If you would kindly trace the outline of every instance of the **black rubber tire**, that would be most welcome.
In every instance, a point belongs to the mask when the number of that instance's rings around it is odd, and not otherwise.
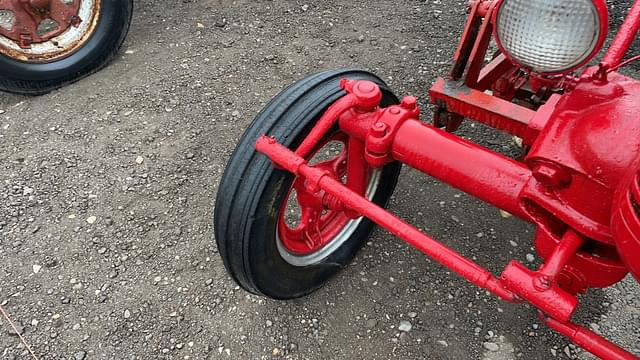
[[[276,233],[279,210],[294,179],[293,175],[275,168],[269,159],[255,150],[255,142],[260,135],[266,134],[276,137],[280,143],[292,149],[298,146],[328,107],[346,93],[339,87],[339,80],[343,78],[371,80],[380,85],[384,92],[383,107],[397,103],[398,99],[389,90],[382,80],[367,72],[355,70],[335,70],[312,75],[290,86],[273,99],[254,120],[241,139],[228,164],[220,184],[215,207],[214,224],[218,248],[227,270],[238,284],[249,292],[281,300],[301,297],[318,289],[342,268],[350,263],[371,232],[374,224],[367,219],[363,220],[350,238],[339,248],[324,260],[316,264],[302,267],[291,265],[282,258],[276,244]],[[379,186],[373,198],[374,203],[384,206],[393,193],[401,166],[398,162],[383,167]]]
[[[0,90],[8,92],[29,95],[42,95],[65,85],[79,80],[102,69],[114,58],[125,39],[129,29],[133,11],[133,0],[102,0],[99,20],[90,39],[81,47],[74,52],[63,58],[50,62],[23,62],[0,54]]]

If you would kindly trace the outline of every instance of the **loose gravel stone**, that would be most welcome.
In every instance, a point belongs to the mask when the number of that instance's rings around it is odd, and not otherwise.
[[[401,321],[398,327],[398,330],[403,332],[407,332],[411,331],[412,327],[412,325],[410,322],[406,321]]]
[[[369,329],[372,329],[376,327],[378,322],[376,319],[368,319],[365,324],[365,327]]]
[[[493,342],[484,342],[483,345],[484,348],[490,351],[495,352],[499,351],[500,348],[499,345]]]
[[[9,327],[8,334],[12,336],[17,336],[19,333],[20,335],[24,334],[25,330],[25,328],[18,322],[14,322],[15,328],[15,330],[13,327]]]
[[[42,268],[42,266],[40,265],[34,264],[32,267],[33,273],[38,274]]]

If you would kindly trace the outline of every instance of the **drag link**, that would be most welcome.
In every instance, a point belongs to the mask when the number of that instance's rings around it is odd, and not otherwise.
[[[280,144],[273,138],[263,136],[257,140],[256,149],[267,156],[278,166],[296,175],[306,179],[334,197],[346,207],[370,219],[393,234],[432,258],[444,266],[467,280],[473,284],[489,291],[506,301],[511,302],[520,301],[517,297],[503,286],[499,279],[476,263],[421,232],[399,218],[354,192],[343,184],[322,171],[309,166],[305,160]]]
[[[550,328],[562,334],[576,344],[595,355],[603,359],[614,360],[638,360],[639,358],[630,353],[608,340],[590,330],[571,322],[563,323],[554,319],[547,317],[542,313],[539,313],[541,320]]]

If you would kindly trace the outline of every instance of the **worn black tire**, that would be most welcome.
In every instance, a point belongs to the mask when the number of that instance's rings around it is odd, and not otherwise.
[[[48,62],[25,62],[0,54],[0,90],[8,92],[29,95],[42,95],[65,85],[79,80],[102,69],[114,58],[124,41],[128,32],[133,12],[133,0],[101,0],[102,4],[98,23],[88,41],[74,52],[63,58]]]
[[[277,248],[276,239],[278,212],[294,179],[292,175],[274,167],[269,159],[255,150],[255,142],[260,135],[265,134],[276,137],[283,145],[293,149],[298,146],[328,107],[346,93],[339,87],[339,80],[343,78],[371,80],[379,84],[384,92],[383,106],[394,104],[399,101],[381,80],[368,72],[353,70],[338,70],[323,72],[306,78],[290,86],[272,100],[255,119],[242,137],[229,162],[219,187],[215,208],[214,223],[218,249],[227,270],[241,287],[252,293],[279,299],[290,299],[304,296],[318,289],[342,268],[350,263],[371,232],[374,224],[365,218],[344,244],[322,261],[308,266],[293,266],[283,259]],[[385,206],[395,187],[401,164],[393,163],[383,168],[379,187],[372,198],[375,203]]]

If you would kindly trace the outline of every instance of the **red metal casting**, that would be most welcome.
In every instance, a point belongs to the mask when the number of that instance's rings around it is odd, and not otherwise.
[[[342,209],[337,209],[331,201],[333,197],[308,185],[304,178],[296,178],[286,199],[281,206],[278,225],[279,238],[284,246],[289,252],[299,255],[305,255],[313,253],[327,245],[344,227],[351,220]],[[325,150],[324,145],[341,143],[343,150],[332,158],[315,163],[313,167],[322,171],[338,181],[347,174],[347,160],[349,159],[348,138],[344,133],[339,132],[331,136],[322,146],[318,146],[315,151],[309,156],[310,160],[319,151]],[[287,206],[292,195],[295,189],[295,197],[300,209],[300,217],[295,225],[287,223]]]
[[[66,2],[62,0],[0,0],[0,11],[10,11],[13,15],[14,21],[11,29],[6,29],[0,26],[0,36],[4,36],[18,43],[21,48],[30,48],[32,44],[47,41],[63,33],[71,26],[79,26],[81,19],[77,16],[80,5],[80,0],[74,0],[70,2]],[[47,19],[53,20],[57,23],[56,27],[45,33],[40,33],[38,30],[41,23]]]
[[[365,216],[469,281],[510,302],[527,301],[539,309],[546,324],[594,354],[605,359],[632,359],[636,357],[596,334],[570,321],[578,305],[578,293],[615,284],[630,272],[640,281],[640,119],[637,114],[640,101],[640,81],[615,73],[640,26],[640,0],[636,1],[600,66],[588,68],[578,77],[569,74],[551,78],[520,70],[501,53],[486,65],[485,60],[493,27],[493,15],[497,2],[489,0],[471,1],[469,17],[454,57],[453,69],[448,79],[438,79],[429,92],[435,107],[435,126],[446,127],[447,132],[421,122],[416,98],[407,97],[398,105],[380,108],[381,91],[374,82],[343,80],[340,85],[347,93],[329,108],[299,148],[294,152],[278,144],[276,139],[261,136],[255,147],[277,165],[298,176],[294,186],[302,195],[297,199],[308,208],[325,208],[346,215],[343,220]],[[404,163],[537,226],[534,242],[538,254],[544,261],[539,269],[533,270],[516,261],[509,263],[498,277],[367,200],[364,195],[370,168],[379,168],[393,161]],[[466,117],[523,139],[527,154],[524,161],[517,161],[451,134]],[[343,133],[347,152],[340,159],[318,166],[306,161],[336,123]],[[596,3],[602,19],[607,17],[603,0]]]
[[[582,82],[558,103],[547,124],[528,154],[526,162],[537,174],[536,181],[528,184],[522,196],[525,202],[533,204],[528,209],[532,216],[541,216],[538,211],[549,212],[571,227],[591,238],[610,244],[614,243],[610,227],[611,209],[614,194],[620,181],[627,173],[630,166],[637,159],[640,146],[640,122],[635,115],[637,106],[640,102],[640,82],[613,72],[606,83]],[[596,68],[590,68],[586,73],[595,72]]]
[[[502,282],[506,288],[512,291],[525,300],[529,302],[553,318],[558,320],[564,323],[570,320],[578,305],[578,299],[573,295],[562,289],[557,282],[548,281],[538,273],[528,269],[523,265],[516,261],[512,261],[503,271],[501,277]]]

